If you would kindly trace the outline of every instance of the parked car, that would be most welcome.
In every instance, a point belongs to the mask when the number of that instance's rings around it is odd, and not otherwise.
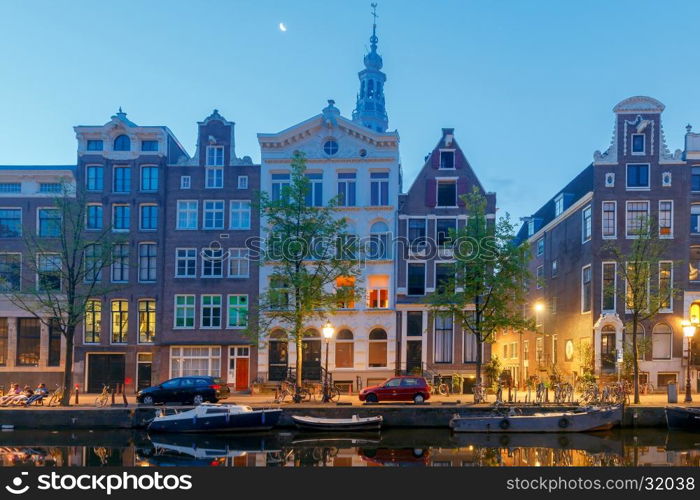
[[[379,385],[367,387],[360,392],[359,397],[361,401],[373,402],[386,401],[413,401],[416,403],[422,403],[430,398],[430,389],[426,381],[423,377],[409,376],[397,376],[389,379]]]
[[[198,405],[206,401],[215,403],[230,396],[230,389],[219,377],[203,376],[189,376],[170,379],[158,385],[146,388],[137,393],[137,402],[147,405],[174,403],[189,403]]]

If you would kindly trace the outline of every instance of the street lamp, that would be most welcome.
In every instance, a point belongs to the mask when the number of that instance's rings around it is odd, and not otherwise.
[[[322,329],[323,335],[326,341],[325,373],[323,389],[323,397],[322,402],[327,402],[330,400],[329,393],[329,374],[328,370],[329,348],[330,341],[335,331],[334,327],[331,324],[328,320]]]
[[[691,358],[692,338],[695,336],[696,326],[688,322],[684,322],[683,329],[684,337],[687,338],[688,343],[687,350],[688,348],[687,361],[687,369],[686,378],[685,397],[684,402],[692,402],[691,387],[690,377],[691,369],[690,367],[691,363]]]

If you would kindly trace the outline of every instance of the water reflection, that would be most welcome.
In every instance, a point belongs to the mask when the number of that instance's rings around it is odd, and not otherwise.
[[[5,466],[179,466],[284,467],[326,466],[347,467],[400,466],[600,466],[647,465],[700,466],[700,435],[652,430],[624,431],[590,434],[453,434],[445,430],[391,430],[380,433],[347,435],[314,434],[285,431],[253,435],[148,435],[142,432],[122,431],[101,432],[79,431],[62,431],[52,432],[24,431],[0,433],[0,463]]]

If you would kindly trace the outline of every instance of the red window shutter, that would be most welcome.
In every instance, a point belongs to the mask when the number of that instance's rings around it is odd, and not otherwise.
[[[426,193],[425,191],[426,203],[425,201],[427,207],[436,207],[436,186],[437,184],[435,179],[428,179],[426,182]]]
[[[434,150],[431,155],[431,167],[434,169],[438,169],[439,167],[440,156],[439,151],[435,150]]]
[[[456,169],[460,169],[464,167],[466,163],[466,161],[461,151],[459,150],[455,150],[454,160]]]
[[[459,178],[457,184],[457,188],[458,202],[459,206],[465,206],[465,205],[464,201],[460,198],[462,195],[468,194],[468,184],[467,179],[463,178]]]

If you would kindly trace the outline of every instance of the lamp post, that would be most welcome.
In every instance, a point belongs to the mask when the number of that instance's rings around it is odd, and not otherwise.
[[[697,327],[689,322],[684,322],[683,329],[684,336],[687,340],[688,344],[687,349],[688,349],[687,360],[686,387],[685,385],[685,397],[684,402],[692,402],[691,387],[690,377],[691,369],[691,359],[692,355],[691,351],[692,345],[692,339],[694,335]]]
[[[323,386],[323,395],[322,402],[327,402],[330,400],[329,395],[329,379],[328,370],[329,348],[330,340],[334,333],[334,328],[328,320],[322,329],[323,335],[325,339],[326,346],[325,369],[325,374]]]

